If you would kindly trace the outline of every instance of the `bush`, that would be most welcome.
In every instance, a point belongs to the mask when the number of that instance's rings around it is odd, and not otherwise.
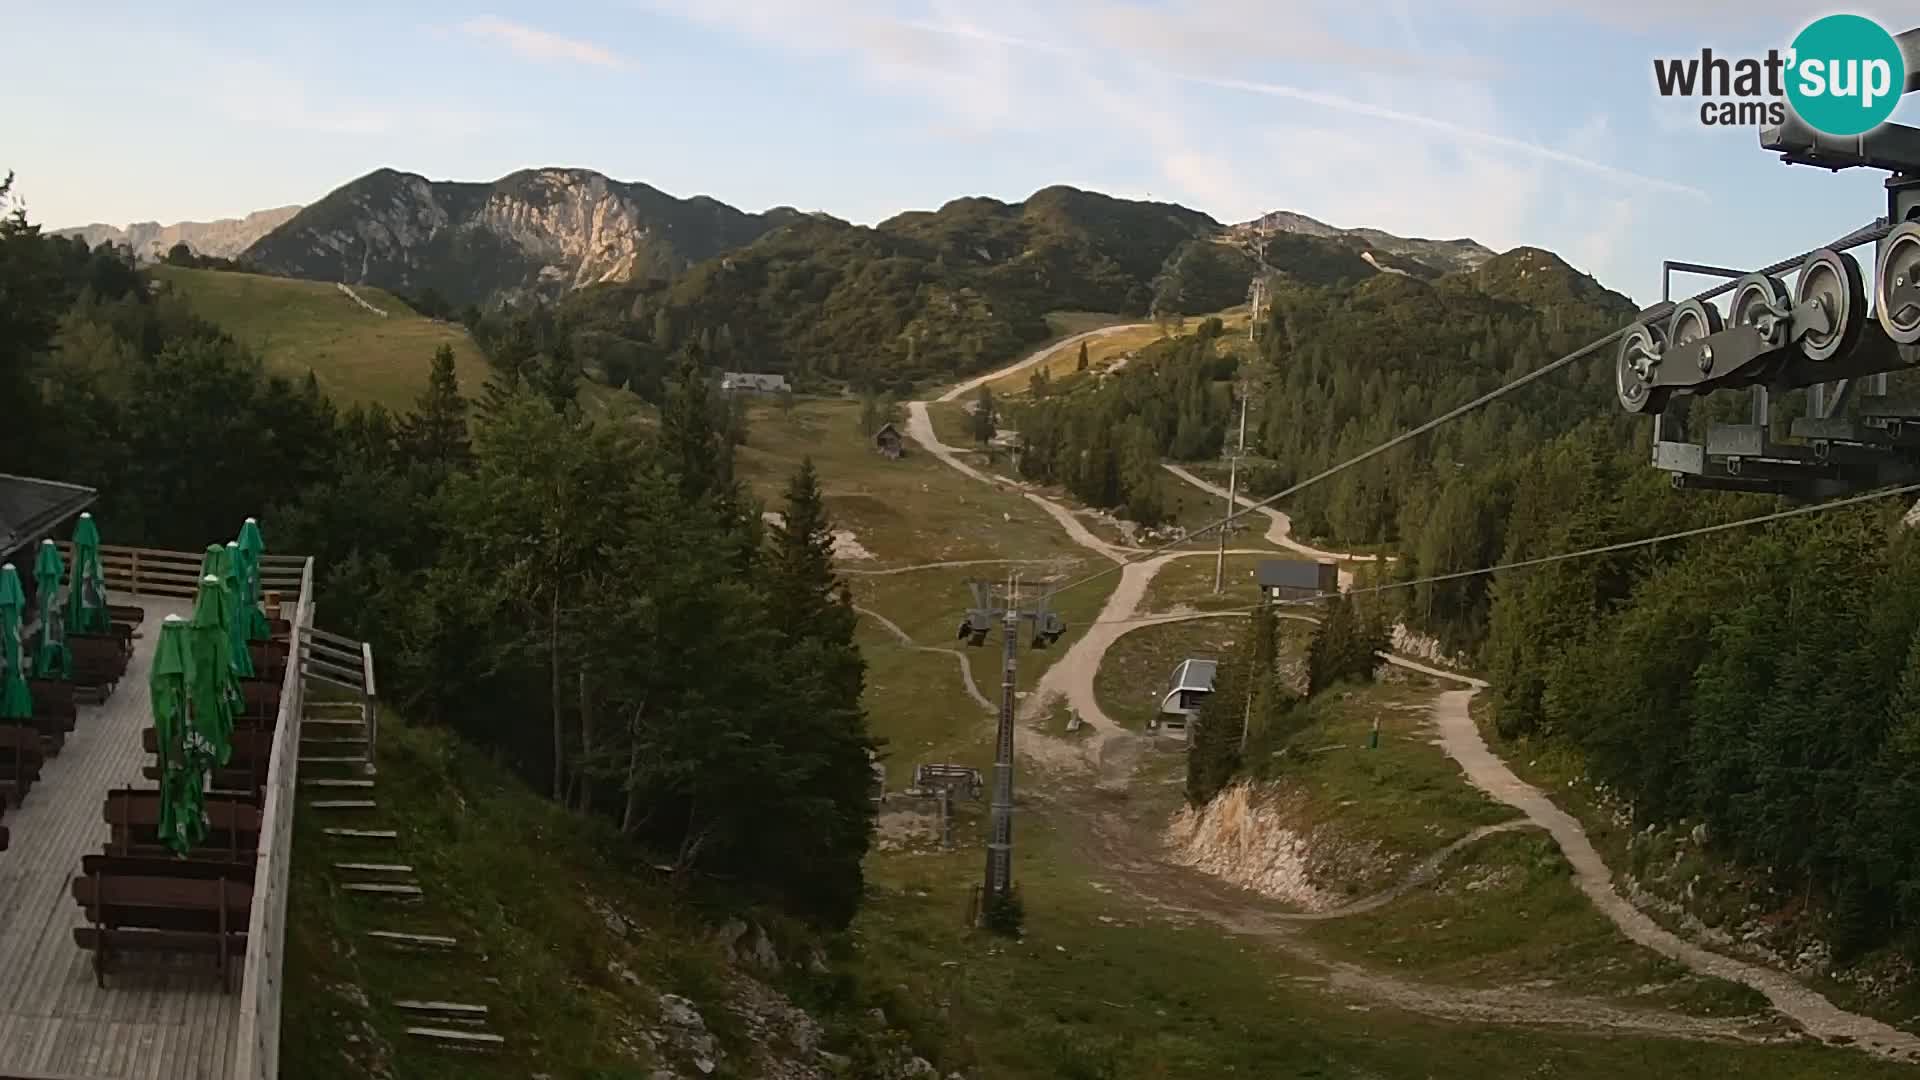
[[[1024,910],[1017,886],[1009,886],[1004,892],[986,898],[981,921],[986,929],[1008,936],[1019,936],[1024,923]]]

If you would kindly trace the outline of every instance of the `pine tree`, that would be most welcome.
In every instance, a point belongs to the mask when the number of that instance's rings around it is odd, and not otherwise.
[[[1369,682],[1378,663],[1375,650],[1383,634],[1377,622],[1364,622],[1356,615],[1350,597],[1343,593],[1325,601],[1323,616],[1313,635],[1308,648],[1308,682],[1310,695],[1318,694],[1341,681]]]
[[[812,819],[799,832],[805,841],[788,840],[762,857],[784,860],[789,887],[804,894],[807,904],[837,923],[851,917],[862,889],[861,864],[871,838],[874,808],[869,796],[871,752],[879,747],[868,734],[861,702],[865,664],[855,640],[856,617],[850,593],[832,569],[834,538],[813,464],[808,457],[789,481],[782,522],[773,529],[771,551],[764,567],[764,592],[769,624],[789,669],[783,681],[783,705],[792,720],[779,734],[796,774],[789,782],[802,790]]]
[[[536,389],[555,411],[562,412],[575,403],[578,391],[579,367],[573,353],[569,335],[560,332],[556,337],[543,362],[538,365],[533,375],[536,381]]]
[[[1245,655],[1240,655],[1219,663],[1216,668],[1213,691],[1204,698],[1197,715],[1190,720],[1188,770],[1186,793],[1189,804],[1197,808],[1203,806],[1229,784],[1240,766],[1241,735],[1247,711],[1245,668]]]
[[[402,422],[402,440],[410,453],[418,460],[442,467],[450,467],[466,460],[471,449],[467,421],[468,401],[460,394],[453,350],[442,344],[434,354],[427,389],[417,398],[413,411]]]
[[[1079,345],[1076,367],[1076,371],[1084,372],[1089,368],[1089,356],[1087,343],[1083,340]]]
[[[984,447],[991,443],[997,431],[995,402],[991,389],[986,386],[982,386],[977,397],[976,406],[971,421],[972,433],[977,444]]]

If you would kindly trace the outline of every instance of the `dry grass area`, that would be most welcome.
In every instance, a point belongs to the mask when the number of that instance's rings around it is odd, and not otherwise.
[[[352,287],[361,300],[386,313],[384,318],[358,305],[334,284],[262,275],[161,266],[153,269],[155,277],[183,295],[194,312],[214,323],[259,355],[269,371],[299,379],[312,371],[324,392],[338,404],[377,403],[397,411],[406,409],[425,387],[433,353],[443,344],[453,347],[462,391],[472,397],[488,376],[488,362],[463,326],[424,318],[384,290],[363,286]]]

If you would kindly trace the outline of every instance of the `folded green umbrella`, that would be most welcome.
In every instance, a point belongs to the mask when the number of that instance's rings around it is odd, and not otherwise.
[[[25,651],[21,639],[21,629],[25,600],[16,569],[11,563],[0,565],[0,720],[27,720],[32,718],[32,700],[26,680]]]
[[[235,716],[242,699],[239,681],[232,671],[231,635],[226,622],[227,600],[220,579],[210,575],[202,578],[188,630],[188,667],[187,688],[190,722],[186,739],[189,754],[211,764],[225,766],[231,756],[231,735]]]
[[[219,544],[210,544],[206,547],[200,572],[202,578],[211,576],[224,580],[228,561],[229,553],[225,545]]]
[[[230,646],[230,658],[236,679],[253,678],[255,674],[248,646],[246,612],[247,605],[240,566],[242,556],[235,542],[227,543],[226,573],[222,579],[227,601],[226,615]]]
[[[162,624],[150,670],[149,687],[160,768],[161,811],[159,829],[162,842],[182,856],[205,837],[207,829],[204,807],[205,764],[202,758],[191,750],[189,735],[191,702],[188,686],[191,670],[189,624],[176,615],[168,615]]]
[[[66,632],[80,634],[106,634],[110,628],[106,585],[101,561],[99,534],[90,513],[82,513],[75,527],[73,538],[73,563],[66,621]]]
[[[34,570],[39,610],[39,641],[33,665],[35,676],[42,678],[71,679],[71,656],[64,642],[61,607],[58,603],[58,591],[64,567],[57,545],[50,539],[46,539],[39,548]]]
[[[243,561],[243,579],[246,617],[245,636],[249,641],[267,641],[271,635],[271,626],[264,613],[261,567],[265,544],[256,518],[248,517],[244,523],[237,542]]]

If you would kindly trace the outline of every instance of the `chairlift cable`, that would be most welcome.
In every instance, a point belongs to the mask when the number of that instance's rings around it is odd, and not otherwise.
[[[1049,591],[1049,597],[1094,582],[1133,563],[1165,553],[1198,536],[1202,536],[1398,446],[1615,343],[1650,312],[1678,307],[1664,302],[1637,313],[1635,321],[1472,400],[1423,423],[1353,457],[1329,467],[1274,494],[1229,513],[1217,521],[1187,533],[1183,539],[1133,553],[1111,565]],[[1836,251],[1883,239],[1894,228],[1886,217],[1871,222],[1824,247]],[[1798,265],[1822,248],[1818,248],[1770,265],[1758,272],[1769,275]],[[1703,302],[1732,290],[1738,282],[1733,279],[1688,298]]]
[[[1394,590],[1611,553],[1766,523],[1920,491],[1920,481],[1826,502],[1796,507],[1757,516],[1640,539],[1620,542],[1468,570],[1451,572],[1357,588],[1340,593],[1318,593],[1312,596],[1278,603],[1276,607],[1310,604],[1339,595],[1353,596],[1374,594]],[[1109,620],[1095,620],[1088,625],[1111,625],[1148,622],[1170,622],[1203,616],[1250,614],[1258,608],[1248,607],[1184,615],[1169,613],[1149,614]]]

